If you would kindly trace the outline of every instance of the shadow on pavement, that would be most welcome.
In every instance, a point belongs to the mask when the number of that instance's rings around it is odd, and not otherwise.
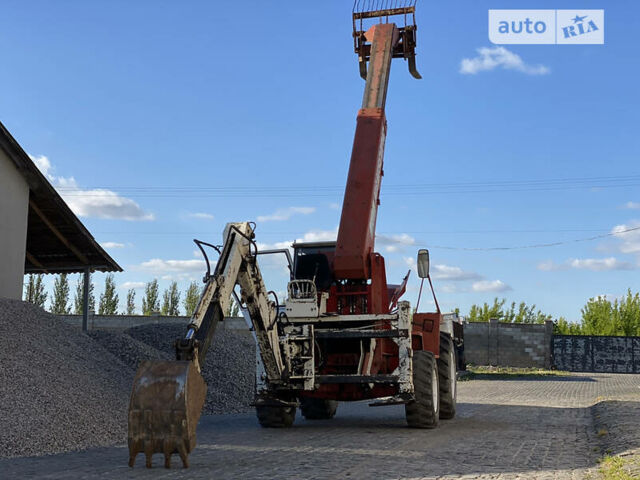
[[[503,381],[507,380],[528,381],[549,381],[572,382],[582,383],[583,382],[596,382],[597,380],[591,377],[583,376],[558,375],[550,374],[547,375],[509,373],[471,373],[462,378],[461,381],[486,380],[498,380]]]
[[[477,403],[458,403],[458,415],[432,430],[411,429],[406,426],[403,407],[368,407],[365,403],[341,404],[334,420],[307,421],[298,416],[292,429],[261,429],[253,414],[204,416],[198,430],[198,446],[191,456],[191,468],[187,470],[176,467],[170,470],[163,469],[161,456],[154,457],[154,469],[147,471],[141,458],[134,469],[126,467],[127,453],[125,446],[95,449],[45,457],[0,460],[0,469],[8,479],[41,476],[49,478],[211,478],[221,479],[254,478],[298,479],[303,478],[376,478],[385,479],[408,478],[435,478],[444,475],[478,477],[485,475],[510,474],[527,478],[535,478],[561,471],[577,471],[577,478],[584,478],[583,472],[598,471],[598,460],[607,452],[613,455],[640,447],[637,425],[640,420],[640,402],[607,401],[585,408],[567,408]]]

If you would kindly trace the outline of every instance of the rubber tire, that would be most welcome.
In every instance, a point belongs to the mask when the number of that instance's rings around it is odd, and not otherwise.
[[[328,400],[315,398],[303,397],[300,400],[300,409],[303,416],[308,420],[330,419],[334,417],[337,409],[338,402],[333,400]]]
[[[256,413],[260,425],[265,428],[288,428],[292,426],[294,422],[296,412],[296,408],[292,406],[266,406],[256,406]]]
[[[415,400],[405,404],[406,421],[411,428],[424,428],[429,429],[437,427],[439,420],[439,393],[437,367],[436,359],[432,352],[425,351],[415,351],[413,355],[413,379]],[[434,391],[437,397],[435,403],[433,397]]]
[[[457,390],[456,359],[455,349],[452,338],[447,333],[440,333],[440,348],[439,357],[437,361],[439,381],[439,389],[440,411],[439,415],[441,419],[450,419],[454,418],[456,411]]]

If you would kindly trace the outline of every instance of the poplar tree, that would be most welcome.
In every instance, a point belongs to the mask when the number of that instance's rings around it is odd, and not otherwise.
[[[164,291],[163,295],[162,312],[163,315],[175,316],[179,316],[179,309],[180,293],[178,290],[177,282],[173,281],[168,288]]]
[[[74,298],[74,314],[79,315],[83,313],[83,281],[84,275],[81,273],[77,281]],[[94,287],[91,275],[89,277],[89,307],[88,305],[90,311],[95,311],[95,300]]]
[[[190,316],[192,315],[196,308],[201,295],[202,290],[196,281],[192,281],[189,285],[185,293],[183,302],[183,306],[185,311],[185,315]]]
[[[56,314],[67,314],[71,311],[68,306],[70,289],[67,274],[64,273],[57,276],[54,282],[53,296],[51,306],[51,313]]]
[[[127,293],[126,310],[126,314],[129,315],[134,315],[135,313],[135,290],[133,289],[129,289]]]
[[[24,300],[42,308],[44,307],[47,297],[47,293],[44,288],[43,279],[43,274],[29,274],[27,283],[25,287]]]
[[[105,278],[105,287],[104,291],[100,296],[98,311],[98,314],[103,315],[116,315],[119,301],[119,298],[116,292],[116,286],[113,274],[108,274]]]
[[[158,283],[157,279],[155,279],[145,285],[145,294],[142,300],[142,311],[143,315],[150,315],[159,310],[159,300]]]

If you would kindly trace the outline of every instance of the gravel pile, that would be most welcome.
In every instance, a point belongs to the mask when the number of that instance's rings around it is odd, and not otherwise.
[[[15,300],[1,299],[0,304],[0,413],[0,456],[7,457],[53,453],[125,442],[128,400],[134,371],[90,338],[34,305]]]
[[[251,411],[250,403],[254,400],[255,378],[255,344],[253,338],[249,335],[231,330],[227,330],[220,326],[216,331],[204,365],[201,370],[207,385],[207,397],[203,413],[208,414],[239,413]],[[175,340],[183,336],[186,332],[186,326],[172,324],[157,324],[134,327],[125,332],[136,340],[153,347],[173,357],[174,353],[173,345]]]
[[[154,360],[172,360],[174,356],[161,351],[126,334],[117,332],[98,330],[88,331],[88,335],[105,349],[118,358],[123,363],[133,370],[133,372],[137,371],[140,362],[147,359]]]
[[[173,324],[160,324],[135,327],[125,332],[94,331],[85,334],[30,303],[0,298],[0,450],[0,457],[28,456],[77,450],[92,447],[126,443],[128,405],[133,377],[141,360],[150,359],[174,359],[173,342],[185,333],[185,326]],[[218,328],[202,372],[209,387],[203,414],[247,412],[254,393],[255,345],[250,335]]]

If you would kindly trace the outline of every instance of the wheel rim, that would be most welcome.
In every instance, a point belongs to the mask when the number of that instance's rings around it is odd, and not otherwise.
[[[438,393],[439,395],[438,388],[438,376],[437,369],[433,368],[432,371],[432,399],[434,407],[434,411],[437,412],[439,404],[438,399]]]

